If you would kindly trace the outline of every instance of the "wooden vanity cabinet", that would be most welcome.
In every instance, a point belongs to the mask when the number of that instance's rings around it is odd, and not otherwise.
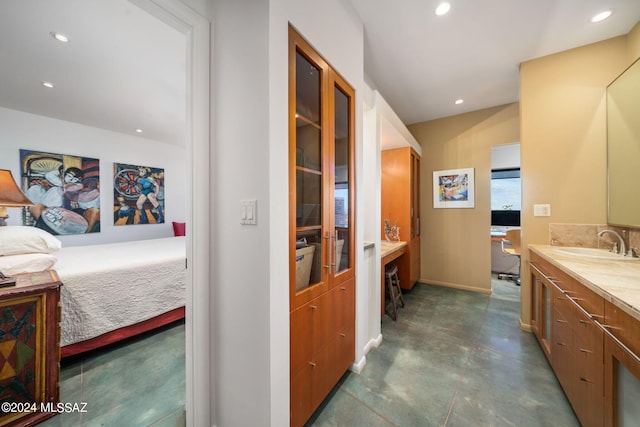
[[[290,426],[303,426],[355,360],[355,160],[355,107],[355,92],[347,83],[291,26],[289,32],[289,236],[290,354]]]
[[[385,150],[381,152],[381,213],[383,222],[381,226],[381,239],[385,239],[384,220],[389,219],[391,225],[397,225],[399,229],[399,241],[406,241],[408,245],[406,255],[397,261],[400,286],[404,289],[411,289],[420,277],[420,176],[420,156],[410,147]]]
[[[532,319],[533,331],[549,360],[556,376],[583,427],[602,426],[604,422],[604,373],[603,366],[604,334],[598,323],[594,319],[604,319],[604,299],[561,270],[544,260],[535,253],[531,253],[530,261],[532,278]]]
[[[640,406],[637,401],[640,396],[640,322],[610,302],[605,301],[604,336],[604,389],[605,411],[605,427],[636,425],[640,419]]]

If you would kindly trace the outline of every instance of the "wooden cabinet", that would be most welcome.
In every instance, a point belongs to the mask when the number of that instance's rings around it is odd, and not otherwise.
[[[411,289],[420,277],[420,175],[420,157],[412,148],[408,147],[381,151],[381,204],[383,223],[381,227],[381,238],[385,240],[384,220],[388,219],[391,225],[397,225],[399,229],[399,240],[408,242],[407,254],[397,261],[399,272],[400,286],[405,289]]]
[[[536,256],[532,254],[531,273],[532,299],[531,297],[532,307],[531,309],[532,315],[531,323],[532,329],[540,344],[549,362],[551,362],[551,347],[552,303],[554,288],[550,281],[546,279],[546,275],[536,268],[536,264],[532,261]]]
[[[291,26],[289,32],[289,172],[290,203],[289,214],[290,244],[289,248],[290,270],[290,330],[291,426],[297,426],[304,424],[346,371],[355,358],[355,245],[354,220],[355,198],[354,91],[342,78]]]
[[[604,334],[598,319],[604,319],[604,299],[561,270],[547,262],[535,253],[530,253],[532,293],[532,328],[550,362],[555,374],[583,427],[602,426],[604,422]]]
[[[637,401],[640,396],[640,322],[610,302],[605,301],[605,318],[603,327],[605,331],[604,350],[604,389],[605,411],[605,427],[637,425],[640,415],[640,406]]]
[[[20,426],[33,425],[56,414],[42,410],[48,407],[53,408],[59,398],[59,373],[60,351],[59,345],[60,291],[61,283],[53,270],[38,273],[18,275],[16,286],[0,289],[0,400],[11,405],[0,413],[0,426]],[[26,406],[35,410],[26,412],[16,411]]]

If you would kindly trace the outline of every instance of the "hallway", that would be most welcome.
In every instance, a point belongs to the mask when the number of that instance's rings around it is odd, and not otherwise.
[[[493,279],[494,294],[489,295],[417,283],[412,291],[405,293],[406,308],[399,309],[397,323],[385,316],[382,321],[383,343],[367,355],[367,363],[361,374],[347,373],[309,422],[308,426],[461,426],[552,426],[571,427],[579,424],[533,334],[521,331],[518,325],[520,288],[510,282]]]

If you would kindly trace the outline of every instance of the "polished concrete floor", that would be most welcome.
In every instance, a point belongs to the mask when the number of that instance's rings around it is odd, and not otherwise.
[[[81,404],[86,403],[85,412],[63,412],[38,425],[48,427],[94,426],[133,427],[180,427],[185,425],[184,409],[186,388],[185,357],[185,323],[181,321],[151,333],[97,351],[63,360],[60,385],[60,402],[72,404],[79,404],[77,409],[83,409]]]
[[[492,296],[419,283],[405,295],[406,307],[400,309],[397,323],[385,315],[382,321],[383,343],[368,354],[366,366],[360,374],[347,373],[308,423],[313,427],[430,426],[464,427],[539,426],[568,427],[579,425],[563,393],[533,335],[519,329],[519,288],[510,282],[494,280]],[[87,403],[85,413],[62,413],[40,424],[47,427],[92,426],[134,426],[173,427],[184,426],[185,378],[184,326],[183,322],[106,349],[63,361],[60,388],[62,402]]]
[[[418,283],[411,292],[405,293],[406,308],[400,308],[397,323],[385,316],[382,321],[383,343],[366,356],[366,366],[360,374],[347,373],[309,422],[309,426],[414,426],[419,427],[436,426],[459,427],[544,426],[563,427],[580,426],[533,334],[519,329],[519,288],[511,282],[494,280],[492,296]]]

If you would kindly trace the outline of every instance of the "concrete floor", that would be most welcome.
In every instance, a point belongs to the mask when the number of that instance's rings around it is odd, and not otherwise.
[[[382,319],[383,343],[368,354],[366,366],[360,374],[347,373],[309,422],[308,426],[445,426],[449,427],[490,426],[548,426],[559,427],[580,426],[533,334],[519,330],[519,287],[508,281],[494,280],[492,296],[418,283],[412,291],[405,293],[406,308],[400,308],[397,323],[387,316]]]
[[[492,296],[420,283],[404,295],[407,307],[399,309],[397,323],[385,315],[382,320],[383,343],[368,354],[366,366],[360,374],[347,373],[307,424],[315,427],[404,426],[426,427],[431,426],[463,427],[474,426],[537,426],[568,427],[580,426],[533,335],[518,328],[520,289],[511,282],[494,280]],[[180,322],[164,329],[105,349],[63,361],[60,386],[62,402],[87,402],[87,413],[62,413],[40,424],[47,427],[92,426],[138,426],[175,427],[184,425],[185,382],[184,323]]]

